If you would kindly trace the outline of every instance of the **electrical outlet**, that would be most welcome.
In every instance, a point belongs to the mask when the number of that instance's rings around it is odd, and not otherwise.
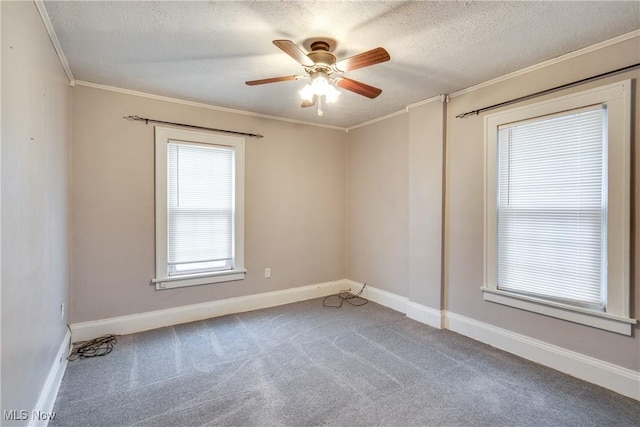
[[[65,304],[63,301],[60,306],[60,318],[63,319],[64,319],[65,309]]]
[[[271,276],[271,269],[269,268],[265,268],[265,278],[270,278]]]

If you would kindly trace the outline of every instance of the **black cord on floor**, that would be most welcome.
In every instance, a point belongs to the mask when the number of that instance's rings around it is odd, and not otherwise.
[[[74,347],[71,353],[66,359],[70,361],[92,357],[96,357],[103,356],[110,353],[117,342],[116,335],[103,335],[105,336],[86,341],[81,341],[73,343]]]
[[[323,302],[323,306],[333,308],[341,308],[344,302],[354,306],[361,306],[366,304],[368,300],[360,296],[366,287],[366,282],[363,286],[358,293],[354,295],[349,291],[344,290],[339,292],[338,294],[330,295],[324,298]],[[338,300],[334,303],[328,303],[327,301],[332,298]]]

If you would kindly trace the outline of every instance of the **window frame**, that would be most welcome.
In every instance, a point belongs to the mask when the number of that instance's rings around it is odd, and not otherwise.
[[[155,126],[155,265],[156,275],[152,282],[158,290],[241,280],[245,278],[246,271],[244,264],[244,138],[225,136],[209,133]],[[233,268],[228,270],[211,271],[178,275],[169,273],[168,257],[167,188],[167,173],[168,169],[167,154],[169,142],[182,142],[186,144],[193,143],[229,147],[234,150],[234,200],[235,204],[234,215],[234,255]]]
[[[484,270],[482,291],[485,300],[630,336],[636,320],[630,317],[630,185],[631,79],[615,83],[488,115],[485,117],[484,154],[485,175],[484,180]],[[606,104],[608,141],[607,150],[607,201],[607,299],[606,311],[602,311],[576,306],[539,297],[525,295],[498,289],[497,276],[497,236],[498,144],[498,128],[503,125],[555,114],[598,104]]]

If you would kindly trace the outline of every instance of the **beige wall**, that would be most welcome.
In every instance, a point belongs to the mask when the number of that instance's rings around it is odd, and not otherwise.
[[[1,2],[2,62],[1,207],[2,249],[1,366],[2,410],[41,410],[48,410],[36,406],[50,370],[57,363],[56,356],[66,333],[67,316],[60,316],[60,304],[67,301],[68,285],[68,160],[70,105],[70,86],[33,2]],[[1,425],[13,425],[10,421],[3,420]]]
[[[640,62],[640,39],[636,38],[454,97],[444,109],[438,100],[413,109],[406,113],[349,131],[348,204],[348,278],[370,284],[431,308],[446,310],[640,372],[640,342],[637,325],[633,338],[484,301],[480,290],[483,274],[483,151],[484,115],[458,120],[454,115]],[[636,70],[555,94],[550,97],[630,78],[636,78],[634,148],[638,144],[637,124],[640,120],[640,94],[637,82],[640,72]],[[632,314],[637,318],[640,305],[640,288],[636,273],[632,285]],[[640,226],[633,229],[633,267],[640,262]],[[445,203],[444,254],[441,249],[443,184],[445,187]],[[633,181],[634,200],[640,200],[640,186],[636,185],[640,169],[636,166]],[[640,208],[632,213],[635,224],[640,223]],[[447,159],[444,184],[442,174],[444,151]],[[640,159],[640,150],[634,149],[636,165]],[[446,146],[441,132],[446,123]],[[439,282],[444,274],[444,288]],[[443,255],[445,268],[440,270]]]
[[[441,277],[442,211],[443,201],[442,184],[443,162],[443,105],[439,100],[411,109],[407,112],[349,131],[348,200],[348,278],[409,298],[413,302],[441,310]]]
[[[342,279],[346,276],[345,246],[346,176],[346,132],[219,111],[76,85],[73,90],[72,165],[72,298],[71,321],[75,323],[149,311]],[[225,283],[158,291],[149,282],[154,276],[154,147],[153,126],[121,119],[125,115],[136,115],[168,121],[264,134],[264,139],[247,138],[245,154],[246,168],[245,203],[245,262],[248,273],[245,280]],[[265,267],[271,267],[271,278],[264,278]]]
[[[409,155],[408,162],[409,184],[409,281],[410,287],[408,296],[411,301],[438,310],[442,309],[442,242],[443,196],[444,116],[446,105],[439,101],[434,101],[419,107],[411,108],[409,112]]]
[[[402,114],[392,118],[349,131],[348,152],[348,275],[350,279],[402,295],[408,295],[409,287],[408,236],[409,230],[409,195],[407,162],[409,149],[408,114]]]
[[[640,62],[640,39],[636,38],[603,49],[453,98],[448,106],[447,177],[447,194],[446,287],[447,307],[449,311],[631,369],[640,372],[640,340],[637,326],[634,337],[628,337],[484,301],[479,288],[482,284],[483,268],[483,115],[458,120],[455,115],[520,96]],[[633,144],[635,156],[635,173],[633,177],[635,200],[639,200],[640,188],[637,184],[640,170],[637,166],[639,158],[637,125],[640,109],[638,86],[640,71],[636,70],[534,100],[535,102],[551,97],[631,78],[635,79],[635,140]],[[632,284],[635,301],[633,315],[639,316],[640,289],[637,272]],[[638,226],[634,230],[635,244],[631,251],[635,256],[635,267],[640,259]],[[636,225],[640,219],[640,212],[637,205],[633,216]]]

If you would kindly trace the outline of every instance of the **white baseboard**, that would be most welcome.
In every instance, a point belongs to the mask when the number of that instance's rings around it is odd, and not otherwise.
[[[588,356],[553,345],[454,313],[434,309],[411,301],[407,298],[367,285],[362,295],[371,301],[406,314],[409,318],[436,328],[445,328],[559,371],[612,390],[640,401],[640,373]],[[120,335],[235,313],[243,312],[326,296],[348,289],[353,293],[359,292],[363,284],[347,279],[337,281],[186,306],[71,325],[74,341],[90,339],[109,333]],[[59,374],[53,370],[46,384],[58,384],[44,389],[57,392],[60,381],[55,379],[65,371],[58,365]],[[44,402],[55,398],[55,393],[43,391],[41,408],[49,408]]]
[[[485,323],[453,313],[447,311],[446,316],[445,327],[453,331],[503,350],[578,378],[598,385],[634,399],[640,400],[640,373],[626,368],[569,350]]]
[[[371,301],[402,313],[406,313],[406,306],[409,299],[387,291],[367,285],[362,293],[363,297]],[[344,281],[354,294],[360,291],[364,284],[351,280],[346,280]]]
[[[408,300],[406,308],[406,316],[421,323],[423,323],[438,329],[442,329],[443,328],[445,312],[442,310],[438,310]]]
[[[349,285],[345,280],[339,280],[294,288],[239,297],[148,312],[98,320],[71,324],[73,342],[91,339],[107,334],[122,335],[215,317],[266,308],[326,296],[336,293],[343,289],[347,289]]]
[[[411,301],[407,298],[367,285],[363,293],[364,298],[406,314],[409,318],[436,328],[444,328],[559,371],[640,401],[640,373],[629,369],[516,333],[454,313],[442,310],[437,310]],[[362,284],[351,280],[346,280],[353,294],[362,288]]]
[[[407,317],[417,321],[439,329],[443,327],[444,312],[409,300],[409,299],[387,291],[367,285],[362,294],[362,296],[376,303],[390,308],[396,311],[406,314]],[[358,293],[364,284],[350,280],[346,280],[350,288],[352,293]]]
[[[54,361],[52,365],[40,395],[34,411],[29,413],[30,418],[29,427],[42,426],[47,426],[49,421],[49,415],[52,414],[55,402],[68,361],[67,357],[69,353],[71,338],[71,333],[67,330]],[[40,420],[34,416],[35,411],[43,415]]]

